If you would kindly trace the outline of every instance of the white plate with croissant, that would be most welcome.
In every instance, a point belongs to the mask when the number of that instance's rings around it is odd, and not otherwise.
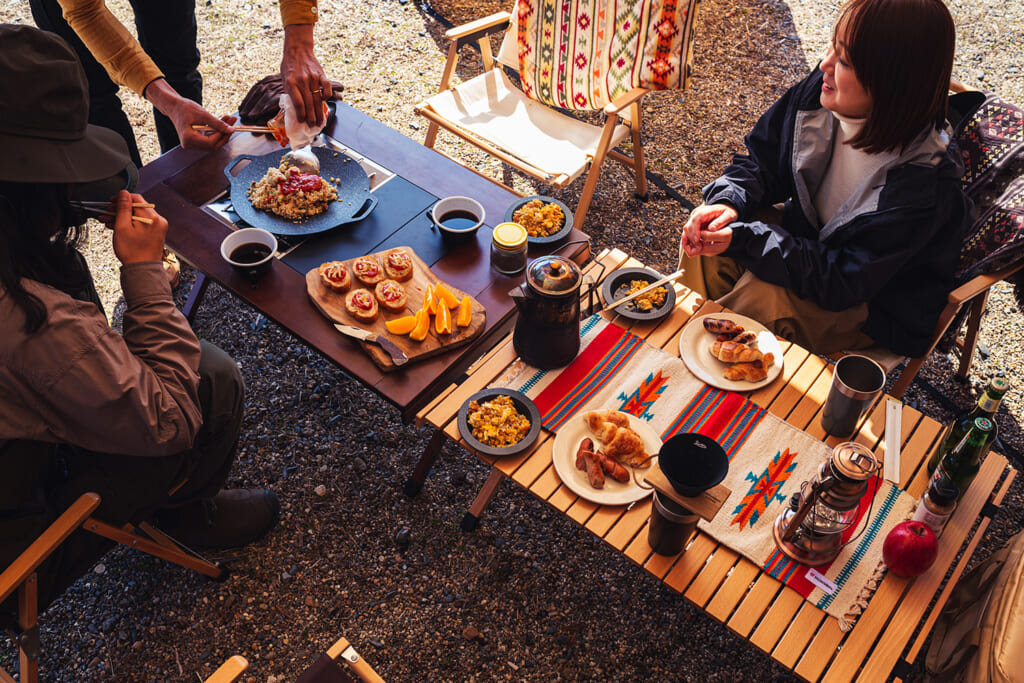
[[[650,467],[653,461],[650,457],[657,454],[663,444],[657,432],[641,419],[629,414],[611,410],[581,411],[570,418],[556,434],[552,448],[553,464],[560,479],[568,488],[582,498],[599,504],[616,505],[627,504],[643,498],[651,493],[651,489],[642,488],[635,483],[633,469],[637,470],[637,478],[642,479],[643,472]],[[585,457],[579,452],[585,439],[591,440],[593,446]]]
[[[778,339],[760,323],[746,316],[724,311],[692,319],[684,328],[679,340],[680,356],[689,370],[707,384],[722,389],[736,391],[750,391],[771,383],[781,373],[783,366],[783,354]]]

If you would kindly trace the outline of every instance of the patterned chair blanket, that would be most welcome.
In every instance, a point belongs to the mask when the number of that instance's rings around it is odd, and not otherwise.
[[[957,279],[961,284],[979,275],[1001,270],[1024,257],[1024,111],[994,95],[977,92],[965,92],[950,96],[951,117],[961,116],[954,129],[955,138],[965,166],[962,182],[965,193],[976,203],[978,213],[963,244]]]
[[[598,110],[637,86],[655,90],[686,87],[689,74],[688,63],[698,0],[519,0],[514,11],[519,70],[523,90],[528,96],[551,106],[572,110]]]

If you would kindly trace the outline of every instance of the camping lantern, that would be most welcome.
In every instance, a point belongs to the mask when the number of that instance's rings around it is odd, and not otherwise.
[[[814,479],[802,484],[800,491],[793,494],[789,506],[776,520],[773,527],[773,535],[778,548],[790,558],[804,565],[817,566],[832,562],[844,545],[842,535],[859,517],[861,500],[868,486],[870,478],[879,470],[880,464],[871,451],[856,443],[846,442],[835,446],[830,458],[820,465]]]

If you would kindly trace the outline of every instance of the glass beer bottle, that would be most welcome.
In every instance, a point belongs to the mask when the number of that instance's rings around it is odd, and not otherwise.
[[[972,410],[959,416],[952,422],[945,435],[941,447],[937,449],[928,462],[928,474],[934,473],[939,461],[944,454],[956,447],[973,426],[975,420],[979,417],[985,417],[993,422],[993,427],[989,435],[988,446],[994,441],[997,435],[997,428],[994,418],[1004,394],[1009,388],[1009,383],[1006,379],[997,377],[991,380],[988,387]]]
[[[959,490],[959,498],[963,496],[978,471],[991,442],[989,437],[994,430],[994,424],[989,418],[979,417],[964,437],[952,450],[945,452],[932,478],[933,482],[944,477],[950,480]]]

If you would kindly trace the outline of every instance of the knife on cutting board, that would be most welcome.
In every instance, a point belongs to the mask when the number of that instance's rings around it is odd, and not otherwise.
[[[389,340],[375,333],[352,326],[340,324],[334,324],[335,328],[340,332],[348,336],[358,339],[378,344],[385,352],[387,352],[396,366],[402,365],[408,362],[409,358],[399,347]]]

